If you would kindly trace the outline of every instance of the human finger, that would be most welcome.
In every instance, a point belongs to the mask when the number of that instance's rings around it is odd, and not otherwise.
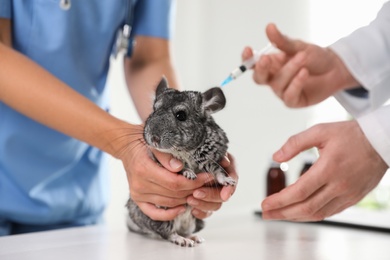
[[[264,55],[260,57],[260,58],[256,63],[254,67],[253,80],[258,84],[267,84],[271,76],[270,69],[272,60],[271,59],[268,55]]]
[[[202,205],[206,205],[204,209],[210,210],[215,209],[213,210],[219,209],[220,205],[216,205],[228,200],[232,195],[236,189],[236,185],[232,185],[222,186],[222,187],[216,183],[214,179],[208,183],[204,186],[198,189],[194,190],[193,196],[189,196],[187,203],[194,205],[193,206],[201,204]],[[238,175],[235,169],[235,161],[233,156],[228,153],[225,157],[225,159],[221,161],[221,166],[224,166],[224,170],[226,171],[226,175],[232,178],[238,182]],[[210,176],[210,173],[201,173],[198,175],[205,175]],[[211,206],[207,206],[208,202]],[[225,161],[225,163],[222,162]]]
[[[152,151],[154,155],[158,161],[163,167],[172,172],[179,172],[183,167],[183,163],[179,160],[175,158],[170,154],[164,153],[153,149]]]
[[[273,154],[273,160],[280,162],[288,161],[301,152],[308,149],[313,147],[317,147],[321,145],[323,136],[321,124],[312,127],[306,130],[292,136],[282,145],[282,147]]]
[[[210,181],[210,177],[208,176],[202,175],[198,175],[196,179],[191,180],[186,178],[182,175],[180,174],[175,175],[177,176],[169,176],[169,177],[165,179],[161,179],[155,183],[160,186],[161,186],[163,190],[171,191],[169,193],[169,194],[174,195],[175,193],[180,194],[182,193],[180,192],[186,192],[184,193],[190,192],[203,186]]]
[[[220,196],[221,187],[217,186],[212,186],[208,187],[203,187],[194,191],[192,195],[194,199],[201,200],[211,202],[222,202],[222,200]]]
[[[192,215],[199,219],[204,219],[212,215],[213,211],[204,211],[194,208],[191,213],[192,213]]]
[[[334,199],[336,195],[332,193],[331,189],[328,189],[329,186],[325,185],[321,186],[305,199],[288,205],[287,206],[264,212],[264,219],[283,220],[291,220],[293,219],[297,221],[304,219],[311,219],[312,221],[316,221],[321,220],[325,217],[324,212],[320,210]],[[309,172],[305,173],[309,175]]]
[[[264,199],[261,205],[264,212],[280,209],[290,206],[297,203],[301,203],[306,200],[325,185],[322,179],[313,174],[305,174],[299,178],[296,182],[288,186],[281,191],[275,194],[269,196]],[[314,171],[315,164],[309,169]]]
[[[200,188],[210,181],[211,177],[206,174],[198,174],[194,180],[187,179],[183,175],[171,172],[149,158],[144,158],[144,163],[136,164],[142,168],[131,171],[135,174],[130,175],[131,180],[130,183],[131,188],[130,189],[131,196],[135,202],[148,202],[152,204],[171,207],[186,203],[186,197],[192,194],[194,190]],[[225,162],[228,166],[229,164],[227,158]],[[166,155],[161,153],[162,156]]]
[[[272,88],[276,95],[284,101],[284,93],[287,89],[291,82],[297,75],[297,74],[301,69],[303,66],[306,59],[306,54],[302,52],[299,52],[281,68],[279,72],[275,74],[269,84]]]
[[[236,188],[236,186],[228,185],[226,186],[221,187],[213,186],[207,187],[203,187],[194,191],[192,195],[193,196],[188,197],[192,200],[194,200],[213,203],[218,203],[227,201],[234,193]]]
[[[229,156],[227,153],[226,155],[222,157],[221,161],[219,162],[220,166],[222,166],[224,168],[229,167],[231,164],[231,160],[230,162]]]
[[[188,204],[193,207],[193,209],[192,213],[195,217],[203,219],[211,215],[212,212],[220,209],[222,205],[222,200],[220,197],[220,188],[213,187],[206,188],[204,188],[200,190],[195,191],[193,196],[189,196],[187,199],[187,204]],[[206,189],[211,189],[211,192],[210,190]]]
[[[236,181],[236,185],[231,185],[223,186],[220,192],[220,196],[221,200],[225,202],[229,200],[230,198],[234,193],[238,184],[239,177],[237,172],[236,169],[234,156],[230,154],[228,154],[228,158],[230,162],[230,164],[224,168],[228,176],[232,178]]]
[[[229,200],[232,195],[233,197],[233,195],[235,191],[237,186],[227,185],[228,186],[223,186],[221,190],[220,197],[222,200],[223,201],[225,202]]]
[[[286,106],[293,108],[303,107],[308,105],[309,101],[308,97],[304,91],[304,85],[308,78],[309,74],[306,68],[301,68],[297,74],[291,81],[289,85],[287,87],[283,94],[282,100],[283,100]]]
[[[348,196],[345,194],[333,194],[333,192],[327,194],[324,192],[323,196],[327,202],[324,205],[322,202],[317,205],[317,202],[313,200],[311,203],[313,205],[301,205],[295,204],[289,207],[283,209],[279,209],[268,211],[263,213],[263,219],[282,220],[286,220],[299,222],[316,221],[320,221],[326,218],[336,214],[355,204],[365,196],[361,194],[355,197]]]
[[[155,205],[148,203],[137,203],[137,204],[142,212],[148,216],[153,220],[158,221],[168,221],[172,220],[178,216],[179,215],[185,212],[186,208],[184,205],[179,206],[172,208],[160,208]]]
[[[270,42],[279,49],[289,55],[293,55],[302,50],[307,46],[304,42],[297,40],[293,40],[282,34],[275,24],[271,23],[267,25],[266,30],[267,37],[269,38]]]
[[[354,204],[345,203],[341,197],[337,197],[333,199],[328,203],[328,204],[323,207],[317,212],[311,215],[302,216],[297,218],[293,218],[289,219],[289,221],[298,222],[314,222],[321,221],[336,214],[340,212],[348,207],[352,206]]]
[[[332,200],[330,201],[315,213],[316,218],[310,217],[311,221],[316,221],[321,220],[334,215],[341,212],[349,207],[354,205],[360,201],[362,199],[363,199],[366,194],[367,193],[355,193],[354,195],[350,194],[347,194],[347,192],[343,193],[345,194],[341,194]],[[306,219],[301,218],[304,220]]]
[[[158,205],[164,207],[169,207],[169,208],[178,206],[187,203],[187,198],[190,194],[183,196],[174,194],[177,196],[173,197],[167,196],[166,195],[162,195],[158,193],[154,194],[144,194],[138,195],[133,193],[129,196],[137,203],[139,203],[146,202],[154,205]]]
[[[253,56],[253,52],[252,48],[247,46],[248,47],[245,47],[243,51],[241,57],[242,55],[242,59],[243,61],[252,57]]]
[[[193,196],[189,196],[187,199],[187,203],[194,208],[204,211],[216,211],[220,209],[222,205],[222,201],[217,199],[208,199],[210,200],[202,199],[198,199]]]
[[[158,167],[158,170],[157,167],[149,177],[148,175],[148,181],[162,188],[161,192],[168,191],[174,192],[185,191],[191,191],[198,188],[202,187],[206,183],[210,181],[210,176],[198,174],[195,179],[188,179],[181,174],[174,173],[169,171],[162,167]],[[144,187],[147,188],[149,187]]]
[[[254,70],[253,77],[254,81],[258,84],[266,84],[268,80],[269,76],[269,72],[270,62],[271,62],[270,58],[265,55],[263,55],[256,63],[253,68]],[[242,59],[243,61],[253,57],[253,52],[252,48],[248,47],[245,47],[242,53]]]

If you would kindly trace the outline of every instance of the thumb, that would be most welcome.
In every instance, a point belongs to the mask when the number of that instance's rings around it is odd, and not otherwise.
[[[179,172],[183,167],[183,163],[179,160],[173,157],[172,155],[165,153],[160,152],[156,150],[153,150],[152,152],[161,165],[166,169],[172,172]]]
[[[290,39],[290,38],[282,34],[275,24],[271,23],[269,24],[268,24],[266,28],[266,32],[267,36],[271,43],[275,46],[280,50],[288,54],[289,55],[293,55],[300,51],[304,49],[306,44],[304,42],[297,40]]]
[[[168,221],[172,220],[178,216],[179,215],[185,212],[186,208],[182,205],[176,207],[168,208],[159,208],[154,205],[149,203],[141,202],[142,203],[137,203],[142,212],[148,216],[152,219],[156,221]]]

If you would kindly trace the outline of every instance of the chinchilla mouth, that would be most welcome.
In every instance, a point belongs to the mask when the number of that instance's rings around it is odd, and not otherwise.
[[[150,147],[160,151],[162,152],[166,152],[170,153],[174,152],[178,150],[176,146],[170,139],[166,138],[162,138],[155,136],[152,135],[148,133],[145,133],[145,138],[146,142]]]

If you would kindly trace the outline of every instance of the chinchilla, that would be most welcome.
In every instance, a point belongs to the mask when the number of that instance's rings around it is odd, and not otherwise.
[[[218,163],[226,153],[228,148],[228,139],[225,133],[215,122],[211,114],[223,109],[226,103],[225,97],[221,89],[217,87],[211,88],[203,93],[195,91],[180,91],[168,87],[167,80],[163,77],[156,89],[156,95],[153,106],[153,111],[146,121],[143,135],[148,146],[163,152],[172,154],[176,158],[182,161],[184,165],[183,170],[179,173],[189,179],[195,179],[200,172],[207,172],[212,175],[219,185],[236,185],[236,181],[230,177]],[[155,221],[144,214],[130,197],[126,205],[128,209],[127,227],[132,231],[165,239],[179,245],[190,247],[202,242],[202,238],[192,234],[204,228],[204,221],[196,218],[191,214],[191,207],[187,205],[187,210],[172,221]]]

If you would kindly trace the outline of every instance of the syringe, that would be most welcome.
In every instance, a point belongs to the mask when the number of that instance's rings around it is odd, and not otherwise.
[[[250,58],[246,60],[238,67],[233,70],[225,80],[221,83],[221,87],[227,84],[241,75],[246,71],[249,69],[251,69],[260,58],[263,55],[267,53],[274,48],[272,44],[270,42],[268,45],[259,51],[253,51],[253,56]]]

